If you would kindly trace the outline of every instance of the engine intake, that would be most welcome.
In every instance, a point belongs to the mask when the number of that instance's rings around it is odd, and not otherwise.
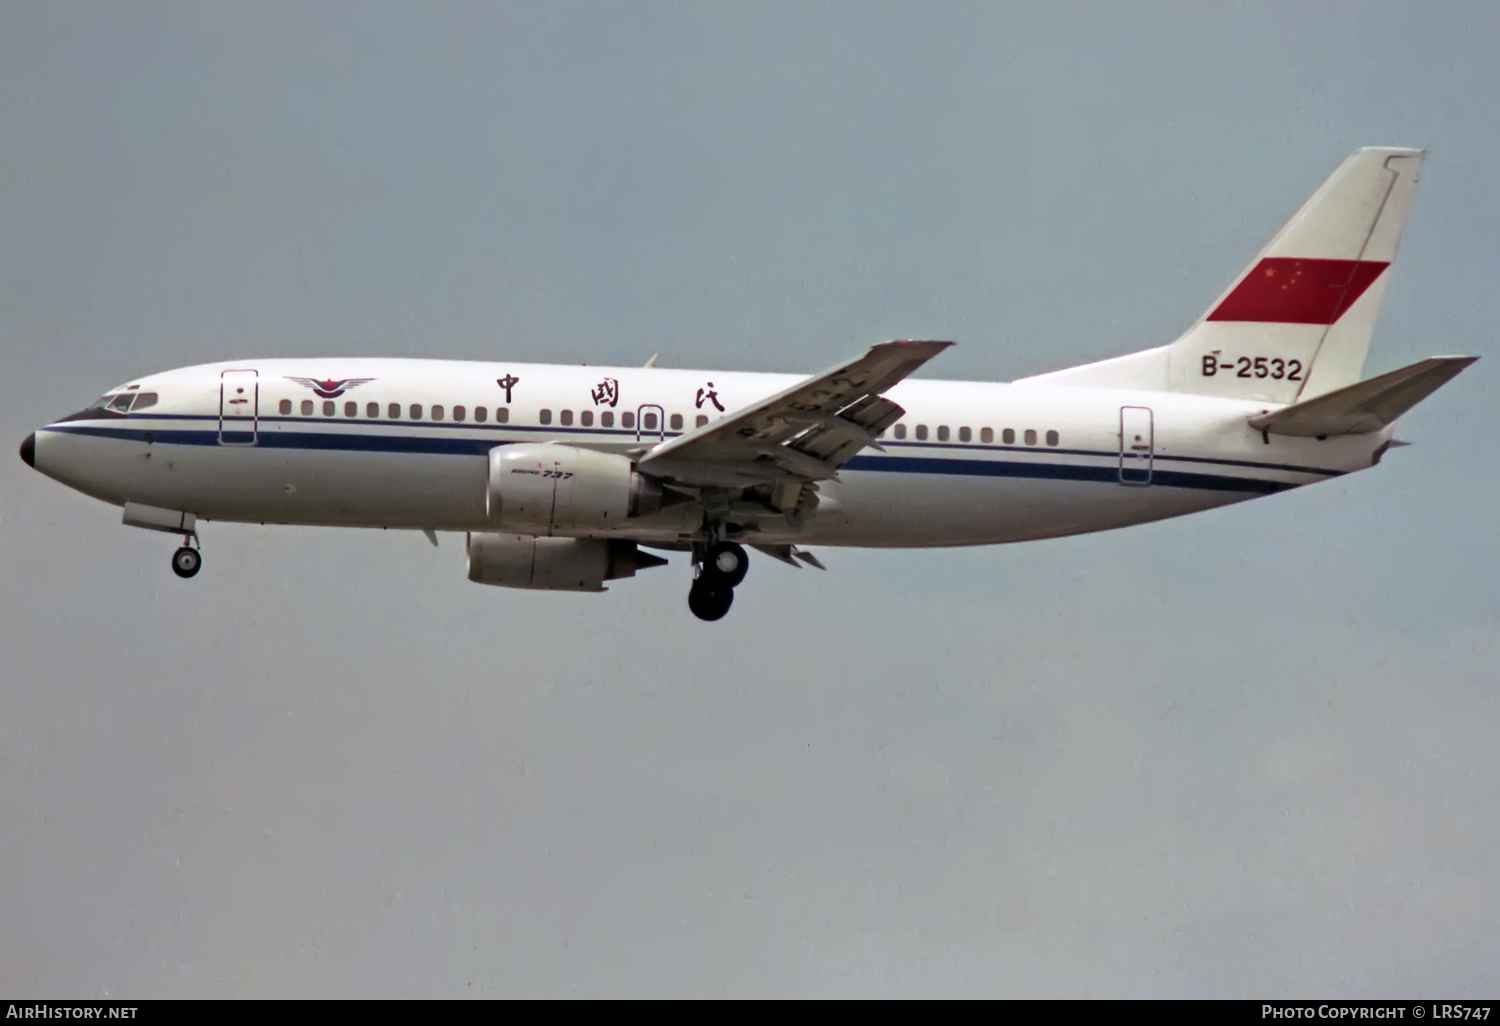
[[[491,522],[508,531],[549,536],[561,531],[609,529],[629,518],[649,515],[662,509],[663,492],[659,481],[636,472],[632,461],[624,456],[557,444],[524,444],[498,447],[491,451],[486,511]]]
[[[571,591],[604,591],[603,581],[631,577],[639,570],[667,564],[666,559],[641,551],[634,542],[615,539],[580,539],[492,533],[478,533],[467,536],[468,578],[477,583],[516,588]]]

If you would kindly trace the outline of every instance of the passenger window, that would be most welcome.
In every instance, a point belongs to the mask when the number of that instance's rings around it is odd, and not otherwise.
[[[312,416],[314,412],[314,404],[312,400],[302,400],[300,404],[300,413],[304,416]]]
[[[279,404],[279,411],[282,416],[291,415],[293,408],[293,404],[291,400],[287,399],[282,399]]]
[[[484,423],[487,419],[487,408],[482,406],[474,409],[474,420],[479,423]]]
[[[681,414],[671,414],[670,423],[670,428],[673,430],[681,430],[684,422]]]
[[[580,412],[580,424],[584,427],[590,427],[593,423],[594,415],[592,411],[585,410]]]
[[[1028,446],[1035,446],[1037,439],[1037,434],[1035,430],[1031,429],[1026,429],[1024,436],[1025,444]]]
[[[441,421],[444,417],[444,407],[441,405],[434,405],[431,409],[431,419],[435,421]]]
[[[992,444],[994,439],[993,429],[989,427],[981,428],[980,439],[983,444]]]
[[[695,425],[700,428],[706,426],[710,419],[705,415],[699,414],[695,419]]]
[[[352,400],[345,403],[344,413],[346,417],[354,418],[358,416],[358,404]]]
[[[631,412],[623,412],[620,418],[622,428],[626,429],[630,429],[634,428],[635,422],[635,415]]]
[[[1003,430],[1002,438],[1004,445],[1011,445],[1015,443],[1015,433],[1013,429],[1007,428]]]
[[[455,405],[452,411],[452,419],[456,422],[463,422],[466,418],[467,411],[463,405]]]
[[[573,419],[573,411],[569,410],[563,410],[560,414],[560,423],[564,426],[571,426]]]
[[[648,430],[655,430],[657,427],[657,415],[654,413],[647,413],[642,416],[643,429]]]
[[[948,441],[950,433],[948,426],[942,425],[937,428],[937,439],[940,441]]]
[[[1055,430],[1049,430],[1046,434],[1046,444],[1049,446],[1057,446],[1060,441],[1059,433]]]
[[[893,429],[894,437],[898,440],[904,440],[907,433],[906,425],[897,423]]]
[[[411,420],[421,420],[423,408],[421,404],[411,404],[409,408],[409,415]]]
[[[972,437],[972,433],[970,427],[964,426],[959,428],[959,441],[966,443],[971,441]]]
[[[378,419],[380,415],[380,407],[378,403],[374,402],[369,402],[366,407],[366,417],[369,419]]]
[[[922,440],[926,440],[928,436],[928,429],[926,425],[917,425],[915,432],[916,439],[920,441]]]
[[[508,407],[497,407],[495,414],[495,423],[508,423]]]
[[[614,418],[614,414],[609,411],[605,411],[600,414],[600,423],[602,427],[609,428],[613,426]]]
[[[539,416],[539,420],[542,425],[550,425],[552,418],[552,411],[549,409],[541,409]]]
[[[401,406],[397,403],[390,403],[388,407],[388,417],[391,419],[400,419],[401,415]]]
[[[336,404],[331,400],[324,400],[322,412],[324,416],[331,417],[335,415],[336,409]]]

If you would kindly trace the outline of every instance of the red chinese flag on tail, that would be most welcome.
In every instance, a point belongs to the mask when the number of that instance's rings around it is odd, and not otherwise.
[[[1389,262],[1328,259],[1267,257],[1260,260],[1232,291],[1207,317],[1207,321],[1264,322],[1330,325],[1336,322],[1389,266]]]

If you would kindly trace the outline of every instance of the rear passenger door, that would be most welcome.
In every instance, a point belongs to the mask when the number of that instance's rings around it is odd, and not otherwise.
[[[1120,409],[1120,449],[1119,480],[1124,485],[1150,485],[1152,478],[1154,450],[1154,433],[1153,410],[1145,407],[1126,406]]]

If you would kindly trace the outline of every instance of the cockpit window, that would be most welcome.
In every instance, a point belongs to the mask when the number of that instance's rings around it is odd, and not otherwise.
[[[88,411],[103,409],[122,414],[142,410],[155,405],[158,401],[158,394],[147,392],[124,392],[116,394],[105,394],[88,407]]]

